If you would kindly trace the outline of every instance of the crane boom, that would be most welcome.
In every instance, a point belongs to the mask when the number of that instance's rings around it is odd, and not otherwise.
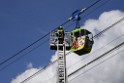
[[[58,60],[58,66],[57,75],[58,79],[57,77],[57,83],[68,83],[67,73],[66,66],[66,55],[65,54],[66,50],[70,50],[71,46],[72,46],[71,43],[71,33],[69,32],[65,32],[61,26],[60,26],[57,31],[53,32],[50,33],[50,46],[51,50],[57,50]]]
[[[58,79],[57,83],[67,83],[67,77],[66,64],[66,58],[65,53],[66,47],[65,49],[65,44],[58,44],[57,49],[58,54],[57,52],[58,56]],[[59,47],[63,47],[63,49],[61,50],[59,50]]]

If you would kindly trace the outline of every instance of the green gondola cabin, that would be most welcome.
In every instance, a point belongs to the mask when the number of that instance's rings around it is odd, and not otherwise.
[[[94,42],[93,40],[93,36],[91,32],[83,28],[77,28],[71,32],[72,38],[72,46],[70,50],[75,53],[79,55],[80,56],[85,54],[90,53],[91,50]]]

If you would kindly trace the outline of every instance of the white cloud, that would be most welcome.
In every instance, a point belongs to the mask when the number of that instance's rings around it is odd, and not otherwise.
[[[24,72],[18,76],[17,75],[16,79],[14,79],[10,82],[13,83],[19,83],[26,78],[33,74],[41,68],[37,69],[39,68],[32,68],[30,69],[29,69]],[[32,80],[33,83],[38,81],[36,79],[36,78],[33,79],[36,81],[33,82]]]
[[[28,69],[33,68],[33,64],[31,62],[27,65],[27,68],[30,68]]]
[[[124,83],[123,76],[124,78],[124,60],[123,62],[124,57],[122,56],[124,53],[123,51],[122,53],[118,54],[121,56],[117,56],[102,64],[90,71],[85,74],[83,74],[77,78],[69,82],[70,83],[83,83],[81,82],[88,83]],[[107,43],[115,39],[121,35],[124,34],[124,21],[118,24],[111,29],[104,33],[104,36],[100,37],[99,39],[95,39],[95,43],[93,47],[93,49],[91,53],[80,57],[77,55],[73,53],[70,53],[67,57],[67,63],[68,73],[70,73],[81,66],[88,62],[94,58],[102,54],[108,50],[119,44],[120,42],[124,41],[124,37],[123,36],[117,39],[119,39],[106,46]],[[120,19],[120,18],[124,17],[124,12],[117,10],[112,10],[114,11],[105,12],[100,15],[99,19],[90,19],[86,21],[84,27],[93,32],[93,34],[97,33],[93,30],[97,28],[100,31],[104,29]],[[57,63],[55,63],[46,68],[45,70],[28,81],[25,83],[56,83],[56,77]],[[41,69],[42,68],[29,68],[31,69],[28,69],[24,72],[11,81],[11,83],[19,83],[29,76]],[[120,48],[122,49],[117,50],[101,60],[98,61],[84,69],[79,72],[73,76],[68,79],[70,80],[86,70],[92,67],[92,66],[115,54],[120,50],[122,50],[124,47]],[[51,60],[52,62],[56,60],[57,58],[57,54],[55,54],[52,58]],[[100,49],[99,48],[103,47],[101,46],[105,46],[104,48]],[[44,81],[49,80],[46,82]],[[96,50],[98,51],[94,52]],[[30,66],[31,67],[31,63]]]

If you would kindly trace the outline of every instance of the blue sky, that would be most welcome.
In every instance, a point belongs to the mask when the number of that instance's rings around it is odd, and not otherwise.
[[[96,0],[50,0],[52,1],[44,0],[0,0],[0,47],[0,62],[4,61],[6,59],[11,56],[38,39],[43,36],[47,33],[54,28],[55,28],[62,23],[67,20],[67,19],[71,14],[71,13],[77,9],[88,7],[90,5]],[[53,56],[55,51],[51,51],[49,48],[49,42],[46,42],[38,48],[34,50],[28,54],[23,58],[17,61],[13,64],[6,68],[0,71],[0,83],[10,83],[11,79],[16,77],[19,74],[27,69],[27,65],[30,63],[32,63],[34,67],[38,67],[47,65],[50,61],[52,54]],[[106,4],[102,7],[97,10],[93,13],[85,18],[81,21],[81,25],[83,25],[83,22],[88,19],[91,18],[98,18],[100,14],[106,11],[116,10],[117,9],[123,11],[124,11],[124,9],[123,5],[124,1],[122,0],[112,0]],[[20,56],[29,51],[36,46],[43,42],[43,40],[41,41],[35,45],[21,54],[18,56]],[[85,15],[97,7],[98,5],[95,6],[95,7],[89,10],[85,13],[83,14]],[[108,0],[101,0],[101,4],[102,3]],[[7,64],[0,66],[0,68],[1,68]],[[50,37],[48,36],[46,39],[47,39]],[[73,28],[74,27],[70,28],[73,29]]]

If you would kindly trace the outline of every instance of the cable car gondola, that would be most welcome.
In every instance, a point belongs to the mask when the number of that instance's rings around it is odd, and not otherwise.
[[[93,36],[91,32],[83,28],[78,28],[74,29],[71,33],[72,37],[72,46],[70,50],[75,53],[79,55],[80,56],[85,54],[90,53],[91,50],[94,42],[93,40]]]

